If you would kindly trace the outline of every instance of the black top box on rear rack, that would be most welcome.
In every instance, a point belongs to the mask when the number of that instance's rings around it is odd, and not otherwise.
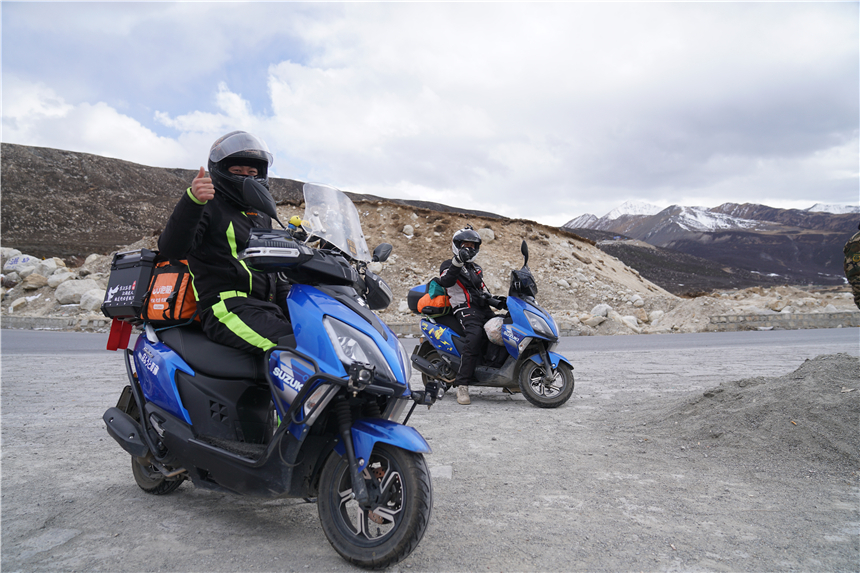
[[[108,317],[138,322],[151,279],[155,260],[158,252],[145,249],[116,253],[112,261],[108,287],[105,296],[101,309],[104,315]]]

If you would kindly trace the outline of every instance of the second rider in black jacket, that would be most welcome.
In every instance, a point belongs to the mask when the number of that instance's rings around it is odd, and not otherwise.
[[[454,384],[457,388],[457,399],[460,404],[470,404],[468,385],[474,382],[474,373],[483,347],[488,340],[483,325],[496,314],[489,308],[491,304],[499,308],[504,308],[504,299],[493,299],[483,281],[482,267],[473,262],[478,254],[482,241],[480,235],[470,225],[454,233],[452,241],[453,258],[443,262],[440,267],[440,284],[445,287],[455,314],[464,330],[464,346],[462,351],[460,365]]]

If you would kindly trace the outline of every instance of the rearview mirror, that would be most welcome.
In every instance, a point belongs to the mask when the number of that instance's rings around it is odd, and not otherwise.
[[[382,243],[374,249],[372,261],[375,262],[385,262],[389,257],[393,249],[393,245],[386,243]]]

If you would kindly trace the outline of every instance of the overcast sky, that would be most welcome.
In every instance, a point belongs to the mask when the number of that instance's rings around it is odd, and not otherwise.
[[[860,200],[858,3],[349,3],[20,3],[2,1],[2,141],[92,153],[159,167],[197,168],[205,163],[210,144],[222,134],[239,128],[263,137],[275,155],[274,176],[328,183],[344,190],[396,198],[428,200],[559,225],[586,212],[601,216],[627,200],[711,207],[727,202],[753,202],[777,207],[806,208],[817,202],[856,205]]]

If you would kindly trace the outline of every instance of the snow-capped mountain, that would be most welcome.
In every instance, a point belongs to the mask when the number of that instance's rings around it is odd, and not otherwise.
[[[592,214],[584,214],[566,223],[565,227],[574,228],[591,228],[591,225],[597,222],[598,218]]]
[[[860,206],[856,205],[838,205],[817,203],[814,205],[804,210],[806,211],[813,212],[820,212],[836,214],[853,213],[860,213]]]
[[[816,284],[831,284],[842,280],[842,246],[857,229],[857,212],[835,213],[825,212],[820,205],[806,210],[773,208],[764,205],[727,203],[713,208],[674,205],[655,212],[652,204],[627,202],[603,217],[581,216],[562,226],[576,234],[577,228],[604,232],[643,241],[655,246],[671,249],[749,271],[784,276],[787,282],[810,282]]]

